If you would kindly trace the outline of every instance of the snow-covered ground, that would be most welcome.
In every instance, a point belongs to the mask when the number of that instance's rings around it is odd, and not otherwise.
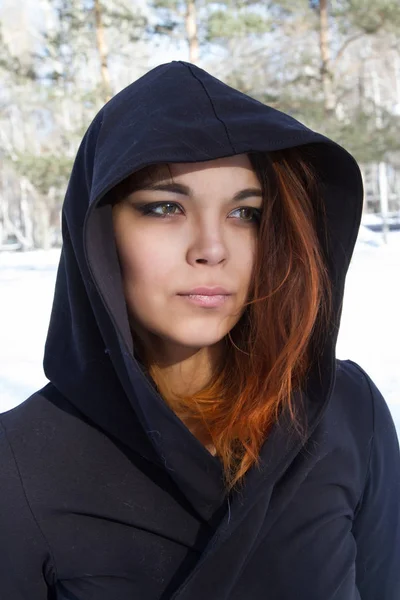
[[[400,434],[400,233],[391,232],[387,246],[380,245],[380,236],[362,228],[348,276],[337,353],[339,358],[349,358],[359,363],[370,375],[385,396]],[[41,367],[44,343],[50,314],[59,251],[53,250],[49,252],[19,253],[0,252],[0,413],[18,404],[46,382]]]
[[[43,349],[50,315],[56,272],[59,256],[59,250],[53,250],[49,252],[10,253],[0,252],[0,412],[18,404],[34,391],[46,383],[42,368]]]

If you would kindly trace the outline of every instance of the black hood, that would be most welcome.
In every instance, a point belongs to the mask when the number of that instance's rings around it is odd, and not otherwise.
[[[355,244],[362,211],[362,182],[357,164],[345,150],[321,135],[313,132],[292,118],[229,87],[196,66],[181,62],[173,62],[155,68],[114,97],[97,115],[83,139],[74,165],[63,208],[63,247],[57,278],[53,308],[44,357],[45,373],[49,380],[90,423],[167,471],[195,510],[205,519],[209,520],[224,498],[220,463],[197,441],[156,392],[135,360],[112,228],[111,207],[100,201],[109,190],[133,172],[149,164],[204,161],[248,152],[269,151],[316,143],[312,161],[322,185],[329,234],[321,237],[334,290],[334,321],[328,343],[320,351],[304,394],[310,435],[326,408],[335,381],[335,350],[346,274]],[[301,442],[280,428],[275,428],[263,446],[261,470],[249,473],[247,494],[254,495],[255,487],[280,475],[299,450]]]

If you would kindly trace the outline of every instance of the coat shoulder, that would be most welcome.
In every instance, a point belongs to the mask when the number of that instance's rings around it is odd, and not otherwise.
[[[9,598],[19,597],[24,582],[28,582],[31,597],[36,598],[47,589],[45,580],[49,583],[55,580],[55,565],[51,549],[33,508],[29,491],[23,472],[24,464],[31,453],[35,454],[36,450],[32,445],[35,435],[34,424],[28,422],[33,412],[40,412],[39,406],[45,399],[35,394],[22,404],[0,415],[0,529],[2,533],[0,537],[0,554],[3,560],[0,569],[1,588]],[[16,579],[15,573],[24,573],[24,580]],[[34,471],[31,475],[33,481],[39,474]],[[26,448],[20,453],[21,444]],[[27,435],[30,429],[33,436]]]
[[[385,402],[381,394],[377,389],[369,375],[356,363],[350,360],[336,360],[336,377],[332,395],[332,400],[342,406],[349,414],[355,418],[361,417],[368,429],[372,432],[374,424],[374,406],[375,402]]]
[[[372,441],[378,445],[390,439],[393,446],[399,446],[394,422],[388,406],[382,394],[374,382],[365,370],[352,360],[337,360],[336,373],[336,379],[330,405],[332,411],[338,411],[345,416],[351,435],[358,439],[361,435],[370,446]]]
[[[6,412],[0,414],[0,422],[10,441],[16,438],[23,438],[29,439],[36,438],[40,430],[40,436],[46,436],[46,432],[50,435],[53,427],[57,424],[65,424],[77,417],[81,418],[78,412],[58,391],[50,382],[47,386],[36,392],[19,405]]]

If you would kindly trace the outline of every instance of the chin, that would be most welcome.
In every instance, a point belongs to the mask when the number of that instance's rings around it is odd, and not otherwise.
[[[175,330],[170,332],[166,332],[161,336],[166,341],[175,345],[195,350],[216,345],[227,335],[230,330],[225,328],[223,331],[213,331],[208,328],[203,326],[200,330],[196,331],[187,328],[180,331]]]
[[[181,336],[183,337],[172,336],[168,338],[168,342],[172,343],[178,346],[185,347],[192,350],[198,350],[204,348],[213,346],[219,343],[225,336],[207,336],[203,334],[198,336]]]

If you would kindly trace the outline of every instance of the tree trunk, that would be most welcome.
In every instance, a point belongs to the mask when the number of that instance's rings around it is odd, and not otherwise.
[[[5,187],[3,183],[4,179],[2,171],[0,171],[0,181],[1,185],[0,192],[0,249],[7,238],[8,233],[5,226],[6,216],[8,212],[8,200],[5,195],[4,190]]]
[[[324,103],[325,111],[329,113],[335,110],[336,104],[336,99],[334,91],[334,86],[331,59],[331,53],[329,45],[329,27],[328,4],[328,0],[320,0],[319,5],[319,31],[320,37],[321,75],[324,98]]]
[[[380,204],[380,209],[382,220],[382,234],[384,243],[387,243],[387,237],[389,229],[388,224],[388,190],[387,167],[385,162],[381,160],[378,165],[379,194]],[[375,121],[377,130],[381,129],[383,126],[381,92],[379,76],[374,64],[371,71],[371,75],[373,94],[376,114]]]
[[[101,72],[101,78],[103,91],[104,101],[107,102],[112,98],[112,92],[108,64],[108,51],[105,39],[104,29],[102,17],[102,10],[100,0],[94,0],[94,8],[96,28],[97,47],[100,60]]]
[[[388,203],[389,196],[388,183],[387,170],[387,166],[385,162],[381,161],[379,164],[379,188],[380,206],[382,221],[382,235],[384,243],[387,244],[388,240],[388,234],[389,230],[388,219],[389,201]]]
[[[396,91],[396,103],[400,108],[400,57],[397,51],[393,55],[394,60],[393,61],[394,79]]]
[[[37,198],[35,206],[36,209],[35,214],[35,247],[48,251],[51,247],[51,231],[50,222],[51,210],[44,197]]]
[[[20,196],[19,207],[21,227],[23,234],[24,238],[28,244],[28,249],[33,248],[33,233],[34,227],[32,219],[30,204],[28,200],[29,191],[28,190],[28,185],[26,180],[23,176],[20,180]]]
[[[186,29],[187,38],[189,47],[189,61],[194,64],[198,63],[199,59],[199,44],[197,23],[196,12],[195,0],[187,0],[186,5],[185,25]]]

